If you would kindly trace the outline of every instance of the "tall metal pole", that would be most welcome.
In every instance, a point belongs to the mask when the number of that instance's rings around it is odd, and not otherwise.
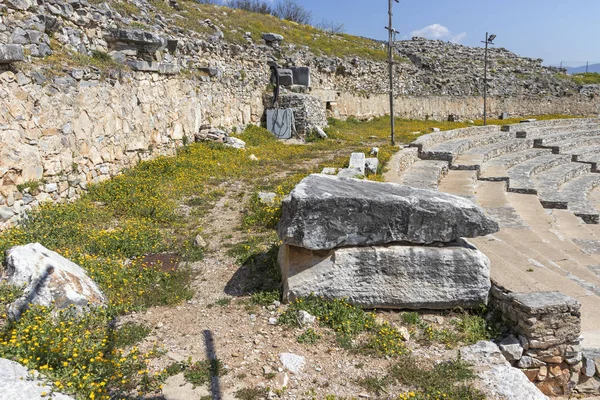
[[[488,125],[487,124],[487,56],[489,39],[488,38],[488,32],[486,32],[485,48],[484,65],[484,113],[483,117],[484,121],[484,126]]]
[[[393,24],[393,15],[392,8],[393,0],[389,0],[389,11],[388,9],[389,17],[389,23],[387,28],[389,33],[388,52],[389,76],[389,81],[390,85],[389,92],[390,109],[391,131],[391,145],[394,146],[395,144],[395,131],[394,110],[394,106],[393,102],[394,100],[393,77],[393,31],[394,33]]]

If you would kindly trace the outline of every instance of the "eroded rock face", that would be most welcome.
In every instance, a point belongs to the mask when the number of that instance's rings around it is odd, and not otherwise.
[[[290,300],[312,294],[329,298],[340,298],[347,297],[350,303],[370,308],[447,309],[457,307],[473,307],[486,303],[490,287],[489,270],[489,259],[482,253],[463,241],[447,247],[405,246],[399,245],[339,248],[332,250],[313,251],[288,245],[281,245],[278,261],[284,282],[284,300]]]
[[[331,249],[343,246],[362,246],[400,242],[427,244],[435,242],[451,242],[461,237],[475,237],[493,233],[499,230],[498,224],[484,213],[483,209],[471,201],[462,197],[389,183],[383,183],[342,178],[319,174],[313,174],[301,181],[283,202],[282,217],[278,229],[279,237],[287,244],[313,250]]]
[[[49,306],[54,302],[55,309],[63,309],[72,305],[80,309],[89,305],[102,305],[106,303],[106,297],[81,267],[38,243],[13,247],[7,251],[5,274],[10,285],[25,286],[24,295],[12,304],[9,309],[12,318],[18,319],[29,304],[35,304]]]

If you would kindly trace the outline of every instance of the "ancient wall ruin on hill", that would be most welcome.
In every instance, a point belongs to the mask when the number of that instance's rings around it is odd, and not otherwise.
[[[230,128],[260,123],[264,113],[263,94],[270,92],[268,61],[276,60],[281,66],[301,65],[311,67],[311,84],[307,94],[315,96],[336,116],[372,117],[388,113],[387,64],[381,61],[316,55],[305,47],[288,44],[277,35],[244,35],[246,43],[229,43],[224,38],[224,27],[207,20],[197,21],[203,32],[182,29],[172,22],[180,16],[175,8],[169,16],[145,0],[130,2],[141,11],[140,15],[120,14],[110,2],[64,1],[1,0],[0,6],[0,224],[15,220],[19,214],[41,201],[72,198],[85,189],[88,183],[102,180],[141,160],[161,154],[172,154],[175,148],[192,139],[202,125]],[[479,91],[480,67],[467,47],[417,39],[398,43],[398,54],[406,59],[396,64],[396,111],[402,117],[444,119],[450,114],[476,119],[481,115],[482,101]],[[586,115],[599,113],[599,88],[581,88],[570,81],[557,78],[556,71],[539,66],[539,61],[520,58],[504,50],[493,50],[492,57],[490,115],[506,111],[513,114],[565,113]],[[43,182],[36,197],[21,191],[18,186],[30,181]]]

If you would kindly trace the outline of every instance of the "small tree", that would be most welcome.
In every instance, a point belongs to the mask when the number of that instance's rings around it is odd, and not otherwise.
[[[323,19],[318,23],[314,26],[317,28],[327,32],[330,34],[340,34],[345,32],[345,28],[343,23],[338,23],[331,21]]]
[[[312,17],[312,12],[308,10],[294,0],[281,0],[273,9],[272,14],[278,18],[283,19],[301,24],[310,24]]]
[[[273,11],[270,5],[263,1],[257,0],[230,0],[227,4],[229,7],[257,13],[266,14],[271,14]]]

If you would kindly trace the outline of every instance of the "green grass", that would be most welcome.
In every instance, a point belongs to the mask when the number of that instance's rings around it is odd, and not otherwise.
[[[473,380],[475,376],[470,366],[459,358],[448,362],[443,362],[429,369],[419,366],[418,361],[411,356],[407,355],[402,357],[390,370],[390,377],[400,383],[414,388],[417,395],[413,398],[422,399],[428,398],[437,399],[462,400],[484,400],[486,396],[472,387],[469,382]],[[413,397],[399,397],[402,398],[411,398]]]
[[[297,342],[303,344],[314,344],[318,342],[321,338],[321,337],[313,328],[309,328],[297,337]]]
[[[600,73],[581,73],[579,74],[575,74],[571,76],[571,77],[575,83],[582,85],[589,84],[600,84]]]
[[[211,28],[204,26],[201,22],[208,18],[216,25],[224,25],[225,39],[231,42],[241,44],[246,43],[243,34],[250,31],[253,39],[256,43],[262,43],[261,34],[267,32],[279,33],[285,37],[284,44],[294,44],[298,46],[308,46],[315,54],[342,57],[359,57],[381,61],[386,59],[386,50],[380,43],[370,39],[344,34],[330,35],[323,31],[308,25],[301,25],[293,22],[282,20],[272,16],[219,6],[200,4],[192,0],[182,0],[178,2],[182,9],[178,13],[184,18],[172,20],[176,25],[182,28],[202,33],[210,33],[214,32]],[[151,4],[164,15],[168,15],[174,12],[168,4],[160,0],[150,0]],[[114,3],[123,3],[122,0]]]

